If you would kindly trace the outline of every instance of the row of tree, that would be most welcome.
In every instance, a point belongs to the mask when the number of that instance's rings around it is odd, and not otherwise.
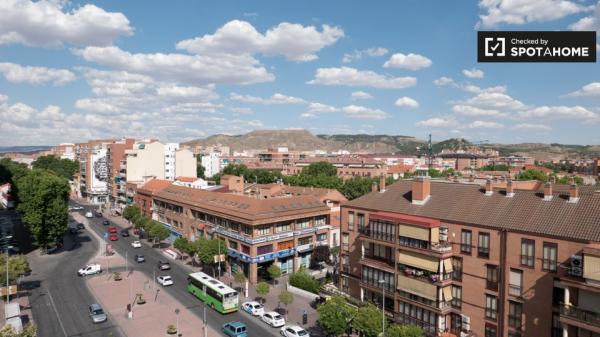
[[[539,170],[535,170],[531,169],[519,173],[516,178],[522,180],[537,180],[542,182],[546,182],[550,181],[556,184],[561,184],[565,185],[570,184],[572,180],[578,185],[583,185],[584,182],[582,177],[576,176],[566,176],[558,177],[555,173],[547,174]]]
[[[383,332],[382,311],[370,303],[366,305],[357,308],[348,304],[344,297],[336,296],[331,298],[317,308],[319,324],[329,336],[338,336],[351,330],[357,331],[362,337],[375,337],[379,335]],[[388,337],[423,337],[424,333],[422,329],[412,325],[390,324],[385,320],[386,327],[385,334]]]
[[[158,222],[148,217],[142,215],[138,207],[133,206],[129,206],[124,209],[123,214],[124,218],[129,221],[133,224],[134,228],[142,231],[147,234],[149,239],[155,240],[159,243],[169,237],[170,233],[168,229]]]

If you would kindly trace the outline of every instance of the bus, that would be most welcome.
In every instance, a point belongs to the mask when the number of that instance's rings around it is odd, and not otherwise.
[[[234,312],[238,311],[239,307],[238,298],[238,292],[221,282],[202,272],[197,272],[188,275],[188,291],[209,306],[222,314]]]

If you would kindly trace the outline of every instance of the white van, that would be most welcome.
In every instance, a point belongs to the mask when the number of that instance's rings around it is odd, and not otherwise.
[[[89,211],[85,213],[85,217],[88,218],[93,218],[93,213],[90,211]]]
[[[78,274],[79,276],[83,276],[97,274],[102,272],[102,269],[100,264],[89,264],[91,265],[86,265],[86,266],[78,270]]]

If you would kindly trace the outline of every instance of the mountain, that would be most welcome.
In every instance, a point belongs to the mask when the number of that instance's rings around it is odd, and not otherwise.
[[[44,151],[48,150],[52,147],[51,146],[47,146],[42,145],[38,146],[12,146],[0,147],[0,153],[28,153]]]

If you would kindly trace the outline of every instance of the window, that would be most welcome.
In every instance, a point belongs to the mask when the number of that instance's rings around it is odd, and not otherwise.
[[[521,330],[522,320],[522,304],[517,302],[509,301],[509,313],[508,317],[509,323],[509,327],[513,328],[516,330]]]
[[[497,327],[495,326],[490,324],[486,324],[485,329],[485,337],[497,337]]]
[[[276,233],[278,233],[290,231],[294,228],[292,228],[292,223],[287,223],[283,224],[280,224],[276,225],[275,230]]]
[[[342,233],[342,244],[343,248],[348,249],[349,239],[349,234],[347,233]]]
[[[242,227],[243,233],[247,235],[251,235],[252,231],[252,228],[250,226],[246,225],[242,225]]]
[[[294,247],[294,241],[292,240],[288,240],[290,241],[279,242],[277,245],[277,249],[280,250],[290,249]]]
[[[465,254],[471,254],[471,248],[472,232],[469,230],[462,230],[461,237],[461,252]]]
[[[490,295],[486,295],[485,317],[489,319],[496,320],[497,318],[497,298],[494,296]]]
[[[248,254],[249,256],[250,252],[250,247],[246,245],[241,245],[242,249],[242,251],[244,254]]]
[[[387,292],[394,292],[395,284],[394,280],[395,278],[393,273],[389,273],[381,270],[365,266],[362,266],[362,281],[372,286],[377,287],[381,289],[382,285],[378,282],[383,279],[383,286]]]
[[[258,236],[262,236],[269,235],[270,233],[270,226],[260,226],[262,227],[258,227],[257,232],[258,232]]]
[[[369,223],[370,228],[368,229],[365,228],[363,231],[365,234],[376,239],[386,241],[395,242],[396,236],[396,226],[395,224],[383,221],[374,220]]]
[[[498,289],[498,281],[499,277],[498,272],[499,274],[498,266],[492,265],[487,265],[486,285],[486,289],[497,291]]]
[[[479,233],[478,244],[478,257],[489,258],[490,234],[488,233]]]
[[[542,269],[546,271],[550,271],[555,272],[557,271],[557,244],[553,243],[544,242],[543,247],[543,262]]]
[[[522,280],[523,274],[521,270],[513,269],[510,270],[509,285],[509,294],[515,296],[521,296],[522,294]]]
[[[238,248],[238,243],[234,241],[229,241],[229,247],[232,249],[237,250]]]
[[[456,308],[460,308],[462,303],[462,288],[459,286],[452,285],[452,294],[453,298],[451,302],[451,305]]]
[[[462,258],[458,257],[452,257],[452,264],[453,268],[452,275],[452,279],[460,281],[461,279],[462,281]]]
[[[310,221],[308,219],[305,219],[301,220],[297,220],[296,225],[296,229],[302,229],[310,227]]]
[[[354,213],[352,212],[348,212],[348,230],[354,230]]]
[[[365,226],[365,218],[364,214],[359,213],[357,214],[358,220],[358,222],[359,230],[363,230]]]
[[[308,237],[299,238],[298,241],[298,245],[306,245],[312,243],[312,236],[308,236]]]
[[[526,239],[522,239],[521,248],[521,265],[533,268],[534,267],[535,251],[535,242],[531,240]]]
[[[257,247],[257,255],[261,255],[265,254],[270,253],[273,251],[273,245],[271,244],[267,245]]]
[[[456,334],[460,334],[460,333],[462,329],[462,317],[460,314],[456,314],[452,313],[451,316],[451,331],[455,333]]]
[[[349,278],[345,276],[342,276],[342,289],[344,292],[348,292],[349,288]]]
[[[557,286],[553,287],[553,297],[552,302],[553,306],[557,306],[562,304],[564,301],[565,290],[563,288],[555,287]]]
[[[316,240],[319,241],[323,241],[327,240],[327,234],[323,233],[324,234],[317,234],[316,236]]]

